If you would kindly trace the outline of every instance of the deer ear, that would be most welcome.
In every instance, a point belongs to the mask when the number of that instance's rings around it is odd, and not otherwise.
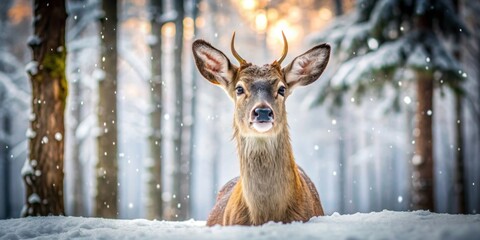
[[[287,85],[291,88],[298,86],[304,86],[312,83],[318,79],[323,72],[326,67],[329,60],[330,52],[330,46],[325,43],[316,46],[311,49],[303,54],[297,57],[288,65],[282,70],[284,74]]]
[[[231,63],[224,53],[210,45],[210,44],[203,40],[196,40],[192,45],[193,54],[195,61],[197,67],[202,75],[209,81],[214,84],[222,86],[226,88],[233,80],[235,73],[238,68]]]

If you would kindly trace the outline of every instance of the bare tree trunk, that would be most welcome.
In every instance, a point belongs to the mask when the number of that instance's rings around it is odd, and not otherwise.
[[[0,48],[5,48],[5,47],[7,36],[6,32],[9,19],[9,17],[8,12],[12,4],[12,0],[3,0],[1,5],[0,8],[0,32],[1,30],[2,34],[0,34]]]
[[[480,114],[477,118],[477,133],[480,139]],[[480,69],[480,50],[478,50],[477,53],[477,69]],[[480,93],[480,74],[478,74],[477,77],[477,93]],[[480,201],[476,201],[478,202],[474,205],[473,204],[473,208],[480,209]],[[477,23],[476,26],[476,32],[479,32],[480,28],[480,23],[479,25],[478,21],[474,21]],[[480,49],[480,36],[477,35],[477,47],[479,47]],[[480,156],[480,146],[477,150],[478,156]],[[478,104],[480,104],[480,96],[477,96],[478,102],[479,100]],[[468,199],[472,202],[475,202],[471,200],[473,199]],[[480,164],[476,165],[479,166],[480,166]],[[465,192],[468,194],[468,191]],[[478,11],[479,13],[480,15],[480,11]],[[478,161],[478,157],[477,158]]]
[[[10,176],[11,178],[10,169],[10,146],[9,146],[11,130],[10,121],[10,113],[1,107],[0,108],[0,126],[3,126],[0,130],[0,163],[2,166],[2,179],[3,186],[0,187],[3,191],[2,197],[3,199],[4,205],[0,206],[2,209],[0,213],[3,212],[4,214],[0,214],[0,218],[6,219],[11,217],[10,212]],[[5,34],[0,34],[0,51],[6,51],[7,26],[9,21],[7,13],[11,6],[13,0],[5,0],[0,6],[0,32]],[[4,71],[5,67],[0,61],[0,72]],[[0,105],[4,106],[2,100],[0,95]],[[2,110],[4,113],[2,114]]]
[[[216,198],[220,189],[221,185],[219,178],[220,172],[220,162],[221,152],[222,151],[218,150],[213,153],[211,168],[212,184],[214,190],[212,193],[212,206],[216,203]],[[207,0],[209,7],[210,12],[209,17],[209,22],[212,26],[212,30],[215,32],[220,31],[215,17],[219,14],[218,7],[216,0]],[[222,149],[222,143],[220,137],[220,131],[218,127],[214,127],[212,130],[212,145],[217,146],[218,149]],[[212,115],[215,116],[215,114],[220,108],[221,103],[215,100],[221,98],[220,94],[223,94],[219,91],[214,91],[212,94],[212,98],[214,99],[213,104]],[[214,46],[218,46],[218,38],[214,38],[212,43]]]
[[[341,0],[334,0],[335,10],[335,15],[338,16],[342,15],[343,13],[343,1]]]
[[[117,89],[117,9],[117,1],[102,0],[102,8],[105,15],[100,21],[101,25],[101,48],[100,65],[105,74],[105,78],[99,82],[98,122],[100,131],[97,139],[98,157],[98,162],[96,167],[97,185],[97,189],[95,215],[99,217],[116,218],[118,214],[117,204],[118,200],[118,187],[117,138],[117,101],[116,97]]]
[[[344,112],[342,105],[339,110],[338,119],[338,128],[339,136],[337,140],[338,154],[338,181],[339,191],[338,210],[341,214],[345,214],[345,199],[346,195],[345,184],[346,177],[345,173],[346,165],[346,158],[345,153],[346,149],[345,144],[346,138],[345,131],[345,120],[343,112]]]
[[[411,105],[407,105],[406,108],[406,129],[411,130],[406,134],[407,138],[406,141],[405,146],[411,146],[412,141],[414,138],[414,132],[412,131],[415,127],[415,111],[412,106],[413,104]],[[411,178],[411,173],[413,173],[413,165],[411,161],[413,158],[415,154],[415,147],[409,147],[404,157],[409,160],[409,164],[407,166],[407,175],[401,177],[409,179]],[[405,197],[406,204],[409,208],[413,209],[413,201],[412,203],[413,196],[412,185],[410,185],[410,189],[405,192],[406,194],[410,194],[409,198]]]
[[[44,0],[35,0],[34,5],[34,36],[29,43],[33,51],[33,59],[38,65],[38,69],[30,69],[32,89],[32,119],[30,128],[29,157],[25,163],[23,174],[26,190],[26,204],[21,216],[54,215],[64,215],[63,183],[64,175],[63,171],[64,153],[64,115],[67,93],[67,83],[65,72],[66,51],[65,46],[65,27],[67,15],[64,1],[58,1],[52,2]]]
[[[337,140],[338,154],[338,175],[339,197],[339,202],[338,211],[343,214],[345,211],[345,199],[346,193],[345,186],[346,174],[345,176],[346,161],[345,150],[346,152],[345,143],[345,125],[344,120],[345,122],[344,115],[344,106],[340,106],[338,112],[337,118],[339,119],[338,123],[338,127],[339,137]],[[335,13],[337,17],[343,15],[343,7],[342,0],[333,0],[335,5]]]
[[[81,106],[80,102],[81,96],[81,80],[78,63],[75,60],[71,63],[76,66],[73,67],[74,70],[72,84],[72,104],[71,111],[73,123],[71,125],[71,130],[72,136],[70,140],[72,149],[71,148],[71,153],[72,169],[74,169],[73,176],[73,187],[72,191],[74,196],[73,199],[73,216],[84,216],[84,204],[83,197],[84,199],[83,185],[84,181],[83,176],[83,166],[80,160],[80,142],[76,140],[75,134],[78,127],[78,124],[81,120]],[[73,52],[73,59],[77,59],[78,53]]]
[[[189,149],[188,158],[189,170],[188,174],[189,178],[187,196],[191,194],[191,189],[193,185],[193,181],[192,172],[194,168],[194,162],[195,140],[195,135],[196,131],[195,125],[196,121],[197,91],[197,86],[198,72],[192,58],[190,66],[191,66],[191,90],[190,109],[189,134]],[[192,8],[193,29],[194,37],[198,36],[197,35],[197,30],[196,21],[198,14],[198,5],[201,0],[192,0],[193,7]],[[188,209],[189,213],[187,217],[190,217],[193,210],[193,205],[191,202],[189,196],[187,199]]]
[[[413,169],[412,178],[412,199],[413,209],[418,210],[420,209],[434,211],[434,181],[433,166],[434,168],[433,151],[432,124],[433,102],[433,76],[431,73],[421,72],[416,72],[417,78],[416,77],[417,86],[417,97],[418,101],[416,113],[416,124],[414,132],[415,140],[415,154],[412,160]]]
[[[163,14],[162,0],[150,0],[151,12],[151,36],[154,40],[150,43],[151,53],[151,78],[150,82],[151,92],[151,104],[153,108],[150,114],[150,121],[152,133],[149,138],[152,164],[150,171],[151,177],[149,181],[149,219],[163,219],[163,203],[162,194],[163,190],[162,177],[162,162],[163,158],[162,151],[162,116],[163,108],[162,93],[163,89],[162,84],[162,41],[161,30],[163,23],[159,21],[159,17]]]
[[[2,188],[4,193],[3,198],[4,205],[2,206],[4,214],[2,217],[5,219],[12,218],[11,214],[10,193],[10,182],[11,177],[10,168],[10,146],[9,139],[11,132],[11,122],[10,117],[8,112],[0,120],[4,121],[0,124],[4,126],[2,128],[3,134],[0,134],[0,149],[2,149],[2,153],[1,153],[0,157],[3,161],[3,169],[2,173],[3,177],[3,184]]]
[[[458,205],[458,213],[466,214],[467,210],[467,200],[465,188],[464,155],[463,140],[464,136],[463,131],[463,97],[460,92],[455,92],[455,104],[456,126],[455,130],[456,132],[456,143],[455,174],[455,182],[454,186],[455,194],[456,201]],[[459,46],[455,46],[454,53],[455,58],[461,63],[461,54]],[[456,11],[459,16],[460,14],[460,0],[454,0],[454,6]],[[460,35],[456,36],[454,42],[461,44],[461,40]]]
[[[71,135],[69,147],[71,148],[71,152],[70,159],[74,172],[70,173],[73,175],[73,184],[72,186],[73,200],[72,204],[73,208],[72,212],[74,216],[83,216],[85,212],[84,205],[84,198],[85,194],[83,190],[84,182],[83,173],[84,173],[80,158],[80,148],[81,142],[76,138],[75,134],[82,117],[81,92],[81,78],[80,67],[78,59],[80,50],[76,50],[71,53],[72,57],[72,71],[71,76],[73,76],[71,83],[71,90],[72,94],[71,101],[71,114],[72,120],[70,124],[71,128],[70,131]],[[86,0],[71,0],[71,3],[74,3],[76,8],[70,10],[70,14],[77,16],[72,22],[71,28],[75,28],[82,20],[84,12],[83,8],[76,7],[80,5],[86,4]]]
[[[460,93],[455,93],[455,102],[456,128],[455,127],[456,134],[456,147],[455,182],[455,194],[458,206],[458,213],[465,214],[467,213],[467,200],[465,188],[464,154],[463,143],[463,106],[462,102],[463,98]]]
[[[189,178],[188,160],[183,151],[183,127],[184,123],[183,110],[183,84],[182,69],[183,37],[184,1],[180,0],[175,2],[175,9],[177,14],[177,18],[175,22],[175,37],[174,64],[175,86],[175,111],[174,134],[174,161],[173,196],[171,203],[172,204],[173,218],[180,220],[186,219],[188,212],[188,200],[186,195],[184,194],[189,192],[188,186]]]

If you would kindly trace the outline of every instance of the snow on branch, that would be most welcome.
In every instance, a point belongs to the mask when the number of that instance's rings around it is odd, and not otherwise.
[[[29,106],[30,95],[26,92],[18,88],[11,80],[8,76],[1,72],[0,73],[0,91],[5,91],[6,94],[5,101],[10,99],[15,101],[26,107]],[[4,106],[3,103],[2,106]],[[4,90],[1,89],[3,88]]]
[[[166,23],[175,21],[178,15],[178,13],[177,12],[172,10],[173,11],[169,11],[161,15],[160,15],[155,19],[157,23],[164,24]]]
[[[90,136],[92,131],[96,128],[97,120],[95,115],[94,114],[90,114],[90,115],[80,122],[77,127],[74,134],[77,141],[81,143],[82,142],[89,136]]]
[[[144,64],[141,64],[142,62],[136,55],[131,52],[129,47],[124,45],[120,45],[118,49],[118,51],[120,58],[127,62],[130,67],[138,74],[143,81],[148,81],[151,77],[149,69],[146,68]]]
[[[77,23],[72,27],[68,29],[66,38],[67,42],[69,42],[79,38],[79,35],[86,29],[89,24],[94,22],[98,19],[101,18],[103,13],[99,8],[92,4],[92,9],[84,12],[85,14],[78,20],[79,22]]]
[[[376,50],[363,55],[359,55],[351,59],[340,65],[339,69],[333,74],[328,86],[322,89],[317,102],[322,103],[328,95],[337,95],[349,90],[353,90],[356,95],[361,97],[365,90],[373,88],[382,88],[385,82],[394,82],[398,80],[407,80],[414,79],[405,75],[408,69],[416,71],[422,71],[431,74],[435,76],[436,81],[448,83],[451,88],[457,88],[458,84],[455,84],[467,76],[460,67],[460,65],[446,49],[434,33],[414,31],[395,41],[385,43]]]
[[[87,48],[97,48],[99,45],[100,40],[95,36],[91,37],[88,37],[76,39],[71,41],[67,43],[67,48],[69,52],[78,51]]]

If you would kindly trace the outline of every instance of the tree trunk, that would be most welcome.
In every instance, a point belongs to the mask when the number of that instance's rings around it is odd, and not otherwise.
[[[101,25],[101,46],[100,65],[105,74],[105,78],[99,82],[98,122],[100,131],[97,139],[98,159],[96,174],[97,180],[97,189],[95,215],[101,217],[114,218],[118,216],[117,204],[118,200],[118,178],[117,174],[118,170],[117,155],[117,103],[116,99],[117,87],[117,1],[102,0],[102,8],[105,15],[100,21]]]
[[[193,185],[193,181],[192,172],[194,168],[194,162],[195,140],[195,135],[196,131],[195,126],[196,121],[197,91],[197,80],[199,76],[195,63],[192,58],[190,66],[191,68],[191,90],[189,127],[188,131],[189,135],[189,140],[188,147],[189,145],[188,160],[189,170],[188,174],[189,178],[188,187],[188,192],[186,192],[187,196],[190,194]],[[197,38],[197,32],[196,21],[198,14],[198,5],[201,0],[192,0],[193,7],[192,8],[193,30],[193,36]],[[190,217],[193,210],[193,205],[191,202],[189,197],[187,197],[188,211],[188,217]]]
[[[463,132],[463,110],[462,97],[459,93],[455,93],[455,102],[456,108],[455,112],[456,118],[456,129],[455,127],[456,135],[456,149],[455,180],[455,184],[454,186],[456,198],[458,206],[458,213],[465,214],[467,213],[467,201],[465,187],[465,176],[464,165]]]
[[[85,215],[84,202],[84,198],[85,194],[83,190],[84,182],[83,173],[84,173],[80,158],[80,150],[81,142],[76,138],[75,134],[82,117],[82,111],[81,99],[82,95],[81,90],[81,77],[79,60],[81,50],[76,50],[70,53],[72,57],[71,67],[72,71],[71,89],[72,94],[70,106],[71,116],[72,120],[70,124],[70,133],[71,135],[69,147],[71,150],[70,159],[66,159],[71,161],[72,167],[73,183],[72,188],[73,198],[72,202],[73,208],[71,213],[75,216],[81,216]],[[71,22],[71,29],[76,28],[80,22],[81,24],[85,11],[77,6],[86,4],[86,0],[71,0],[71,4],[75,4],[75,8],[70,10],[70,14],[76,16]],[[71,9],[72,5],[70,5]]]
[[[10,192],[10,181],[11,177],[10,168],[10,149],[11,147],[9,142],[11,131],[11,120],[8,112],[6,111],[4,116],[0,118],[2,121],[2,128],[3,134],[0,134],[0,149],[2,150],[0,154],[0,159],[3,163],[2,180],[3,184],[2,189],[4,194],[2,195],[4,204],[2,208],[3,215],[0,215],[3,219],[7,219],[12,217],[11,215]]]
[[[339,136],[337,140],[338,154],[338,182],[339,190],[338,211],[342,214],[346,213],[345,210],[345,200],[346,192],[345,187],[346,177],[345,173],[346,165],[346,161],[345,150],[346,152],[345,143],[345,131],[344,106],[339,106],[338,115],[337,114],[338,124],[338,128]],[[337,17],[343,14],[343,7],[342,0],[333,0],[335,7],[335,13]]]
[[[150,43],[151,53],[151,79],[150,83],[151,91],[151,104],[153,109],[150,114],[151,134],[149,137],[152,165],[150,168],[151,177],[149,181],[149,202],[149,219],[163,219],[163,203],[162,194],[163,190],[162,177],[162,161],[163,157],[162,152],[162,116],[163,108],[162,93],[163,89],[162,84],[162,41],[161,30],[163,23],[159,22],[159,18],[163,13],[162,0],[150,0],[151,10],[151,35],[154,40]]]
[[[78,125],[81,120],[81,106],[80,102],[81,96],[81,79],[79,71],[80,67],[75,59],[79,56],[77,52],[73,52],[72,54],[74,57],[72,63],[74,71],[73,75],[72,88],[72,94],[71,113],[73,122],[71,125],[71,130],[72,136],[70,140],[72,168],[75,172],[72,172],[73,176],[73,187],[72,191],[74,196],[73,199],[73,216],[84,216],[84,198],[83,185],[84,181],[83,174],[83,166],[80,160],[80,143],[75,136]]]
[[[346,137],[345,133],[346,129],[345,129],[344,107],[340,105],[339,114],[337,115],[338,123],[338,128],[339,136],[337,140],[338,154],[338,183],[339,189],[338,212],[342,214],[346,213],[345,204],[346,192],[345,188],[346,176],[345,172],[346,166],[346,155],[345,153],[346,149],[345,145]]]
[[[412,199],[413,209],[418,210],[427,210],[434,211],[434,181],[433,166],[434,168],[433,151],[432,124],[433,104],[433,76],[431,73],[416,71],[417,93],[417,99],[418,101],[416,113],[416,124],[414,132],[415,140],[415,153],[412,159],[413,170],[412,177]]]
[[[10,122],[10,113],[4,109],[1,108],[6,106],[5,105],[0,96],[0,104],[2,107],[0,107],[0,126],[2,126],[0,129],[0,163],[2,166],[2,177],[0,189],[2,189],[2,195],[3,201],[1,201],[3,204],[2,209],[0,212],[0,218],[6,219],[11,217],[10,212],[11,209],[10,204],[10,176],[11,178],[10,169],[10,145],[9,147],[11,129]],[[8,18],[8,11],[10,8],[13,0],[4,0],[0,6],[0,32],[5,34],[0,34],[0,52],[6,51],[7,35],[7,28],[9,19]],[[0,61],[0,72],[5,71],[5,67]],[[3,110],[3,114],[1,113]]]
[[[8,12],[12,4],[12,1],[14,0],[2,0],[2,3],[0,7],[0,32],[1,30],[2,34],[0,34],[0,48],[6,48],[7,39],[8,35],[4,33],[8,32],[7,31],[7,28],[9,19],[9,15]]]
[[[455,169],[455,185],[454,183],[455,196],[458,208],[458,213],[465,214],[467,211],[467,200],[465,188],[464,157],[463,140],[464,136],[463,131],[463,97],[461,93],[455,92],[455,104],[456,126],[455,130],[456,132],[456,146]],[[461,45],[462,47],[460,35],[456,35],[454,39],[455,43],[460,44],[460,46],[455,45],[454,46],[454,54],[453,54],[458,61],[461,62],[461,56],[460,47]],[[454,0],[454,6],[457,14],[460,15],[460,0]]]
[[[335,10],[335,15],[338,16],[339,16],[343,14],[343,4],[342,0],[334,0]]]
[[[188,212],[188,201],[187,197],[184,193],[188,192],[189,173],[188,164],[188,160],[183,152],[183,127],[184,123],[183,112],[183,83],[182,70],[183,30],[184,8],[184,4],[183,0],[175,1],[175,9],[177,13],[177,18],[175,24],[175,30],[174,65],[175,87],[175,111],[174,134],[174,163],[173,196],[171,204],[173,219],[182,220],[186,219]]]
[[[29,216],[64,215],[63,183],[64,175],[63,171],[64,153],[64,115],[67,93],[67,83],[65,72],[66,49],[65,44],[65,27],[67,15],[64,1],[58,1],[52,2],[44,0],[35,0],[34,5],[34,36],[29,43],[33,51],[33,59],[38,65],[38,70],[30,69],[32,89],[32,117],[30,129],[29,156],[25,163],[23,174],[26,190],[26,204],[21,216]]]
[[[221,186],[220,179],[220,168],[221,152],[222,151],[218,150],[213,152],[211,168],[212,186],[214,191],[212,191],[212,206],[215,204],[217,196]],[[207,0],[210,12],[209,17],[209,23],[212,27],[213,32],[217,32],[220,30],[216,20],[216,16],[220,13],[218,9],[218,3],[214,0]],[[223,93],[219,91],[213,91],[211,98],[215,100],[213,100],[213,106],[211,112],[214,117],[221,107],[221,103],[216,99],[221,99]],[[218,149],[222,149],[222,144],[220,136],[221,130],[217,127],[213,127],[212,132],[212,146],[216,146]],[[218,46],[218,38],[213,38],[212,46]]]

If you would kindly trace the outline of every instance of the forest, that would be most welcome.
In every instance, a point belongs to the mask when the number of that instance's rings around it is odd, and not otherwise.
[[[241,173],[232,123],[236,109],[233,101],[218,87],[206,81],[197,68],[192,51],[192,42],[201,38],[221,51],[236,65],[236,54],[231,52],[232,35],[235,31],[235,48],[245,60],[260,66],[279,58],[284,47],[282,32],[288,41],[288,51],[283,66],[317,44],[328,43],[331,47],[330,59],[321,77],[310,85],[296,88],[286,103],[291,142],[295,159],[316,186],[325,214],[331,217],[370,212],[427,210],[434,213],[471,214],[477,219],[480,206],[480,25],[475,15],[480,13],[480,1],[462,0],[126,0],[118,1],[96,0],[1,0],[0,9],[0,220],[32,216],[67,216],[178,221],[207,219],[221,186]]]

